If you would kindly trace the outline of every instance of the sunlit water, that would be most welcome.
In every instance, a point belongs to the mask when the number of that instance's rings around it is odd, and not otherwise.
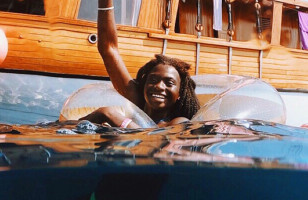
[[[57,120],[63,104],[68,96],[83,86],[90,83],[100,82],[96,80],[91,80],[67,78],[58,78],[45,76],[27,75],[7,73],[0,73],[0,123],[21,124],[34,124],[42,122]]]
[[[37,165],[55,166],[69,161],[69,166],[84,165],[108,157],[109,161],[121,158],[124,165],[153,164],[172,164],[182,161],[186,162],[190,161],[196,164],[200,162],[223,165],[240,165],[252,167],[291,168],[305,169],[308,162],[307,142],[308,130],[260,121],[244,120],[217,121],[188,123],[160,129],[148,129],[128,130],[99,126],[98,130],[92,130],[90,126],[85,129],[78,129],[77,121],[64,123],[56,122],[63,104],[69,95],[84,85],[99,81],[95,80],[73,79],[4,73],[0,73],[0,106],[1,140],[2,160],[1,165],[11,168],[21,168],[26,165],[20,163],[20,158],[30,166]],[[66,157],[65,161],[60,159],[62,154]],[[37,159],[37,150],[42,153]],[[15,124],[37,124],[35,125],[13,125]]]
[[[191,161],[197,165],[202,162],[222,166],[239,165],[249,167],[283,168],[306,169],[308,165],[308,130],[260,121],[248,120],[229,120],[227,121],[217,121],[186,123],[159,129],[128,129],[112,128],[93,124],[87,121],[74,121],[46,123],[34,125],[1,125],[0,129],[1,135],[1,142],[2,158],[1,167],[18,168],[38,166],[57,166],[62,167],[67,162],[71,166],[86,166],[90,163],[108,160],[112,163],[115,159],[123,165],[137,165],[142,164],[157,165],[161,164],[174,165],[178,161]]]
[[[83,85],[99,81],[66,79],[58,78],[25,76],[21,79],[19,75],[0,73],[0,142],[0,199],[78,199],[85,196],[89,197],[94,190],[98,198],[101,191],[105,192],[102,199],[114,199],[114,195],[123,195],[118,199],[124,199],[128,196],[135,199],[175,199],[226,199],[251,199],[257,197],[261,199],[285,198],[292,199],[302,199],[308,195],[305,188],[305,181],[308,177],[308,129],[304,129],[261,121],[249,120],[236,120],[197,122],[191,122],[163,128],[153,129],[123,129],[106,127],[84,121],[80,122],[76,121],[57,122],[62,105],[68,96]],[[277,188],[290,188],[282,190]]]

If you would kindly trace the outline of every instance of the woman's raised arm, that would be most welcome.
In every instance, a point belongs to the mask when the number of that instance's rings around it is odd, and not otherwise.
[[[98,7],[98,20],[97,18],[98,25],[98,50],[103,59],[105,65],[110,78],[113,85],[116,90],[122,95],[137,105],[139,104],[139,99],[140,94],[138,92],[136,83],[130,75],[119,53],[118,48],[118,43],[116,26],[114,17],[113,0],[99,0]]]

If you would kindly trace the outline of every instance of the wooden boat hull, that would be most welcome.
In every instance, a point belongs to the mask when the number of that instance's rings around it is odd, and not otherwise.
[[[180,58],[192,65],[191,74],[210,74],[226,74],[243,75],[261,78],[278,89],[293,89],[308,90],[308,52],[306,51],[270,45],[260,41],[241,42],[237,41],[228,42],[224,39],[204,37],[198,38],[194,35],[171,33],[166,36],[163,30],[122,26],[118,26],[119,50],[130,73],[135,76],[139,68],[156,55],[162,53],[164,39],[168,40],[166,55]],[[35,72],[52,73],[64,75],[76,75],[102,77],[108,76],[102,60],[97,50],[96,44],[89,43],[88,36],[96,33],[96,23],[79,19],[59,17],[37,16],[16,13],[0,12],[0,27],[6,33],[9,44],[9,51],[6,59],[0,66],[4,70],[19,70]],[[197,57],[196,47],[200,43],[200,56],[198,69],[196,70]]]

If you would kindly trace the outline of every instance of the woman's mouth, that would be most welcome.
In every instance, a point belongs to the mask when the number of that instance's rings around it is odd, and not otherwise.
[[[152,94],[151,96],[155,98],[161,99],[165,99],[165,96],[160,94]]]

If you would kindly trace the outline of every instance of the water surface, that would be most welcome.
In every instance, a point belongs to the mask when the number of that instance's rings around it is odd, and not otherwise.
[[[107,127],[91,123],[87,121],[75,121],[43,123],[35,125],[1,125],[1,140],[0,146],[2,158],[1,166],[9,169],[38,166],[62,167],[64,163],[69,163],[69,166],[86,166],[94,162],[100,162],[108,159],[109,164],[116,161],[124,165],[175,165],[179,162],[192,162],[196,165],[203,163],[222,166],[236,166],[264,168],[281,168],[306,169],[308,162],[308,130],[294,127],[254,120],[222,120],[224,121],[192,122],[157,129],[124,129]]]

